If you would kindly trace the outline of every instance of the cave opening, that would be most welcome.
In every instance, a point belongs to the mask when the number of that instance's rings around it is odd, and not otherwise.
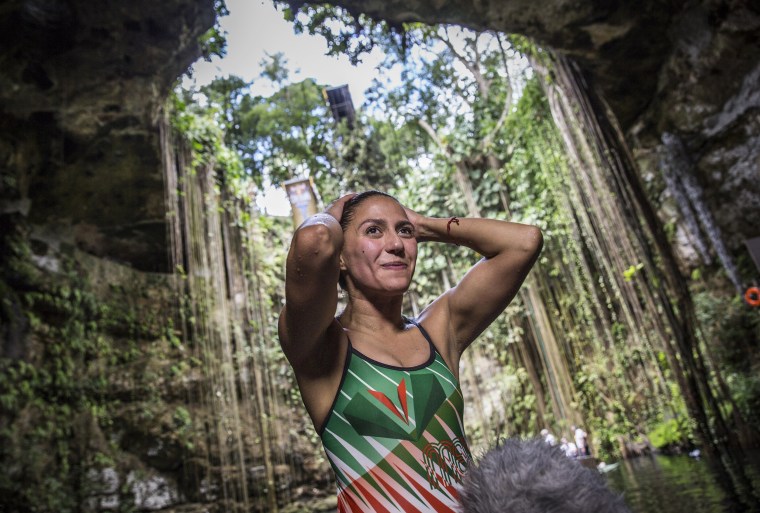
[[[223,54],[223,33],[214,21],[236,16],[233,3],[187,0],[89,9],[83,2],[16,1],[0,12],[4,62],[2,101],[2,274],[3,464],[10,469],[0,488],[18,510],[102,510],[110,508],[269,511],[334,507],[334,482],[277,342],[276,321],[284,300],[283,265],[293,226],[284,192],[280,192],[281,214],[263,198],[297,176],[316,186],[311,202],[324,205],[345,191],[379,187],[434,216],[496,217],[535,225],[544,231],[545,250],[518,298],[469,351],[462,373],[470,445],[483,450],[504,436],[535,436],[542,428],[568,437],[571,424],[585,426],[600,461],[699,450],[722,470],[713,475],[681,460],[678,472],[702,476],[717,501],[683,502],[685,510],[718,512],[752,499],[753,470],[737,452],[757,449],[759,309],[752,305],[759,275],[748,249],[760,232],[758,8],[739,2],[676,2],[667,8],[575,4],[551,10],[516,2],[410,2],[402,8],[392,2],[344,1],[345,9],[299,2],[277,3],[289,23],[328,41],[327,51],[355,59],[377,52],[367,88],[350,86],[356,112],[353,126],[333,120],[324,90],[352,81],[355,71],[334,72],[325,80],[289,67],[290,54],[270,50],[255,78],[224,74],[201,85],[180,77],[199,55]],[[405,297],[405,310],[415,315],[436,295],[458,281],[470,262],[462,247],[424,248],[417,282]],[[257,26],[243,18],[238,23],[255,33]]]

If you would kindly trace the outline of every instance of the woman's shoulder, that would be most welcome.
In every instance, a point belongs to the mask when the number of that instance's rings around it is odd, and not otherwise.
[[[448,307],[449,293],[445,292],[426,307],[423,309],[415,319],[418,322],[424,323],[432,329],[448,329],[450,322],[449,310]]]
[[[445,295],[438,298],[421,312],[415,319],[416,323],[420,324],[430,337],[437,350],[448,360],[449,356],[453,356],[452,348],[456,347],[454,339],[454,333],[451,328],[449,313],[445,302],[446,300]],[[451,361],[450,363],[459,363]]]

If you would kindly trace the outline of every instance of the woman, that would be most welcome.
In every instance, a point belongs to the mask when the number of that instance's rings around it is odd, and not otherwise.
[[[488,219],[430,218],[403,207],[395,198],[375,190],[341,197],[321,213],[309,218],[296,230],[286,262],[286,303],[279,321],[280,343],[294,370],[304,403],[337,476],[339,512],[449,512],[457,509],[457,486],[470,459],[462,422],[463,401],[458,379],[460,355],[510,303],[541,250],[542,234],[536,227]],[[457,285],[442,294],[414,320],[402,316],[403,294],[408,290],[414,273],[418,243],[430,241],[465,246],[483,255]],[[347,307],[336,317],[337,283],[347,292]]]

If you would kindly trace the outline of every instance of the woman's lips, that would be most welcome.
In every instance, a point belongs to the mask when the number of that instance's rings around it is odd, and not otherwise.
[[[406,263],[400,262],[394,262],[390,263],[382,264],[381,267],[391,270],[402,270],[407,268],[408,267]]]

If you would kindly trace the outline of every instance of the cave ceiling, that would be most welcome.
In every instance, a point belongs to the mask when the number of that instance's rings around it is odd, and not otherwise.
[[[342,6],[354,14],[361,13],[399,25],[405,22],[446,23],[460,24],[478,30],[492,30],[526,35],[543,46],[555,49],[576,59],[596,80],[624,125],[630,125],[640,114],[651,100],[657,87],[658,73],[668,53],[671,42],[666,34],[672,16],[683,2],[640,2],[561,0],[544,1],[526,0],[492,1],[470,0],[389,0],[336,0],[335,4]],[[291,4],[311,3],[298,1]]]
[[[161,156],[157,124],[162,105],[174,82],[200,54],[198,38],[214,24],[213,2],[192,0],[67,1],[51,0],[20,0],[1,3],[0,12],[0,161],[5,166],[2,173],[15,174],[14,186],[2,189],[2,213],[26,215],[39,247],[66,242],[88,252],[151,271],[164,271],[168,263]]]

